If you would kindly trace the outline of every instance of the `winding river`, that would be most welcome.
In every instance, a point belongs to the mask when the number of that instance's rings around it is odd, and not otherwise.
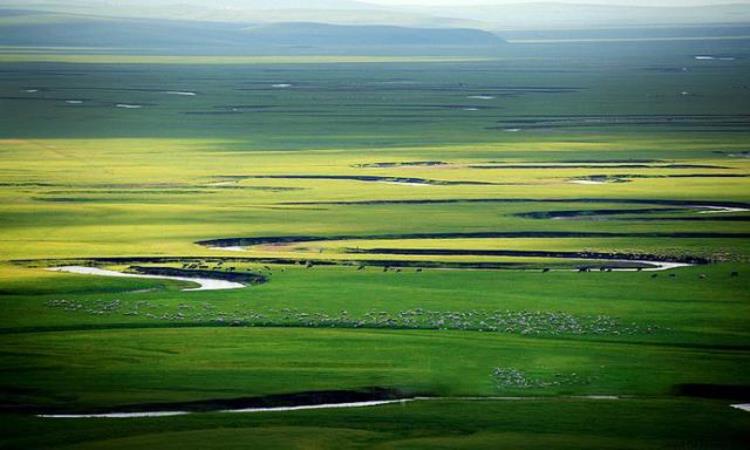
[[[482,402],[491,401],[531,401],[565,399],[569,399],[601,401],[616,401],[621,397],[610,395],[589,395],[587,396],[538,397],[531,396],[525,397],[412,397],[396,399],[363,401],[353,402],[315,404],[288,406],[258,407],[235,409],[228,409],[203,412],[227,413],[240,414],[247,413],[284,412],[306,410],[362,408],[398,404],[402,405],[413,402],[438,401],[448,401],[453,400]],[[195,411],[180,411],[123,412],[78,414],[37,414],[36,417],[54,419],[84,419],[97,418],[120,419],[178,416],[199,413]]]
[[[246,286],[243,284],[231,281],[207,278],[196,278],[173,276],[160,275],[132,274],[92,267],[78,266],[63,266],[46,269],[52,271],[89,275],[130,278],[159,279],[174,280],[194,283],[200,286],[196,288],[186,288],[182,291],[200,291],[219,290],[238,289]]]

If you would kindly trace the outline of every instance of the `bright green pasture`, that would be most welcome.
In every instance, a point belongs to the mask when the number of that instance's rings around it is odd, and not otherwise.
[[[354,268],[289,268],[274,275],[270,283],[237,291],[181,293],[177,282],[139,281],[44,273],[5,280],[2,287],[4,298],[3,341],[8,347],[1,360],[15,371],[3,373],[2,384],[10,389],[7,401],[80,409],[140,403],[235,397],[311,390],[385,386],[428,395],[606,395],[667,396],[681,383],[746,384],[748,306],[745,280],[729,278],[729,271],[744,267],[718,266],[709,269],[678,269],[676,278],[638,273],[573,274],[569,273],[484,272],[432,270],[420,273],[357,272]],[[310,313],[334,314],[346,309],[351,315],[385,311],[392,313],[418,308],[435,311],[556,311],[582,315],[607,314],[627,323],[648,323],[660,327],[653,335],[529,337],[499,333],[460,331],[273,328],[234,328],[208,323],[195,328],[186,323],[120,315],[93,315],[83,312],[68,312],[46,306],[49,300],[62,298],[88,302],[116,298],[129,304],[146,300],[158,306],[150,311],[158,316],[184,305],[199,307],[207,303],[230,316],[242,311],[272,313],[289,308]],[[539,389],[497,388],[490,374],[494,367],[513,367],[543,378],[576,372],[586,382]]]
[[[537,47],[533,56],[520,46],[483,60],[389,57],[345,58],[181,57],[47,53],[0,55],[0,110],[0,152],[0,406],[14,410],[53,408],[78,412],[137,404],[379,387],[432,396],[518,396],[543,398],[512,401],[433,400],[379,408],[247,415],[204,414],[161,419],[58,421],[11,413],[2,414],[1,448],[243,448],[443,448],[744,448],[749,414],[729,407],[747,398],[698,399],[680,395],[683,383],[741,389],[750,385],[747,211],[705,212],[705,206],[750,203],[746,107],[747,49],[730,41],[704,43],[656,43],[649,53],[630,44]],[[536,270],[384,270],[375,267],[278,265],[228,260],[225,265],[269,274],[269,283],[236,290],[185,293],[191,282],[111,278],[48,272],[43,266],[88,258],[169,256],[202,258],[393,259],[415,262],[524,262]],[[304,326],[289,313],[328,316],[398,315],[415,309],[458,315],[489,312],[558,314],[576,318],[604,316],[617,324],[601,334],[547,334],[405,327]],[[575,262],[538,258],[365,254],[347,253],[354,249],[504,250],[643,253],[665,257],[702,256],[722,263],[658,272],[541,272],[540,267],[573,267]],[[313,236],[345,239],[252,246],[240,252],[195,245],[199,240],[264,236]],[[614,233],[618,236],[414,239],[414,234],[482,232]],[[496,383],[494,368],[517,369],[538,380],[576,379],[527,389]],[[734,62],[700,62],[695,52],[738,56]],[[175,319],[178,311],[209,310],[211,319]],[[545,213],[583,211],[581,217],[550,219]],[[619,400],[569,398],[587,395],[620,396]],[[75,310],[57,307],[62,300],[85,306]],[[623,214],[597,215],[596,210],[621,210]],[[264,320],[231,321],[254,314]],[[652,203],[661,200],[685,203],[679,206]],[[576,184],[589,179],[613,182]]]
[[[393,387],[418,394],[440,396],[545,395],[592,395],[669,396],[682,383],[730,384],[748,382],[738,363],[747,364],[748,352],[737,350],[712,350],[668,345],[660,346],[610,342],[561,341],[493,335],[489,333],[294,329],[158,328],[154,329],[54,332],[3,337],[12,350],[3,355],[4,363],[17,366],[15,375],[2,377],[11,401],[81,411],[134,404],[238,397],[331,389],[355,389],[367,386]],[[576,374],[583,382],[554,387],[524,389],[494,385],[492,374],[494,367],[513,367],[540,378],[554,380],[556,376]]]
[[[374,149],[370,151],[318,150],[290,152],[238,151],[219,141],[128,140],[4,140],[0,166],[5,182],[1,189],[4,231],[0,246],[7,258],[137,255],[217,255],[222,253],[194,246],[195,241],[209,238],[286,235],[359,235],[499,231],[583,231],[643,233],[654,232],[696,232],[737,233],[747,231],[746,222],[721,220],[654,222],[623,220],[540,220],[515,216],[535,211],[650,207],[646,205],[600,203],[606,199],[654,199],[694,201],[698,204],[714,201],[747,201],[746,178],[635,178],[632,182],[597,185],[570,184],[570,178],[590,174],[628,172],[657,175],[701,173],[747,174],[746,160],[715,155],[716,142],[685,142],[662,139],[622,141],[601,138],[596,142],[539,142],[527,145],[529,158],[519,161],[515,144],[426,148]],[[663,149],[652,153],[652,159],[719,168],[711,169],[656,168],[476,169],[471,166],[493,160],[555,164],[571,160],[618,160],[633,151],[653,146]],[[744,243],[740,240],[645,242],[621,239],[615,242],[605,240],[579,243],[582,249],[654,250],[657,245],[663,253],[732,254],[736,258],[744,254]],[[292,204],[300,202],[475,199],[600,199],[599,203],[475,203],[344,205]],[[269,175],[371,176],[418,178],[441,181],[498,183],[486,185],[409,185],[351,180],[320,179],[230,178]],[[448,166],[372,168],[358,168],[359,163],[443,160]],[[680,215],[706,218],[717,217],[687,212]],[[727,141],[722,148],[737,148],[738,142]]]
[[[376,267],[360,271],[353,267],[329,267],[273,266],[270,283],[237,290],[197,292],[180,292],[186,283],[157,280],[135,280],[56,273],[35,269],[5,268],[6,277],[0,286],[4,299],[4,315],[0,320],[1,330],[23,332],[60,328],[172,326],[174,322],[124,314],[127,308],[117,314],[100,316],[79,312],[69,312],[47,306],[49,300],[72,299],[88,302],[116,298],[127,304],[148,301],[156,306],[151,312],[158,316],[184,305],[200,308],[209,304],[230,318],[237,312],[251,311],[270,314],[279,325],[284,323],[282,310],[289,308],[309,313],[339,314],[342,310],[354,315],[385,311],[392,314],[417,308],[432,311],[549,311],[583,315],[606,314],[627,323],[645,323],[660,326],[661,330],[653,335],[607,336],[608,340],[644,341],[676,344],[699,343],[743,346],[748,337],[745,327],[749,304],[745,292],[749,284],[744,277],[730,277],[732,271],[747,272],[746,264],[723,264],[673,270],[674,278],[662,272],[655,278],[648,272],[587,273],[524,271],[475,271],[428,269],[422,272],[406,268],[402,273],[386,272]],[[263,270],[260,264],[248,267],[253,270]]]

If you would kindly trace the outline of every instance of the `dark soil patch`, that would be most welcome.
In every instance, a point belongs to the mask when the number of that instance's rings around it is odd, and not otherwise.
[[[750,400],[750,385],[733,385],[703,384],[694,383],[690,384],[679,384],[673,387],[673,391],[676,395],[694,397],[718,399],[724,399],[740,401],[745,401]]]
[[[632,179],[648,179],[671,178],[745,178],[750,177],[750,175],[744,174],[710,173],[693,173],[689,174],[668,174],[664,175],[648,174],[600,174],[590,175],[583,177],[573,178],[576,180],[588,180],[608,182],[626,182]]]
[[[470,165],[469,167],[475,169],[603,169],[607,168],[618,169],[730,169],[727,167],[723,166],[696,164],[668,164],[660,165],[636,163],[603,163],[601,164],[488,164]]]
[[[109,265],[145,264],[150,263],[154,264],[185,263],[204,261],[222,261],[229,264],[234,263],[264,264],[271,265],[297,265],[310,267],[321,266],[339,266],[389,268],[405,268],[487,270],[527,269],[538,266],[522,262],[465,262],[390,260],[378,259],[374,260],[362,259],[344,260],[279,258],[255,257],[224,257],[200,258],[188,256],[184,257],[176,256],[172,257],[124,257],[90,258],[82,260],[63,259],[33,260],[13,260],[12,263],[30,267],[45,267],[69,265],[90,265],[94,264]],[[615,265],[609,263],[606,267],[647,267],[647,265],[635,263],[624,263]],[[599,267],[592,263],[586,267]]]
[[[92,411],[85,411],[86,414],[128,413],[174,411],[203,412],[211,412],[255,408],[310,406],[329,404],[337,404],[372,401],[395,400],[407,398],[406,394],[400,390],[377,387],[355,390],[341,390],[315,391],[254,397],[248,397],[229,399],[214,399],[168,403],[153,403],[126,405],[116,408],[109,408]],[[52,410],[29,406],[3,405],[0,410],[4,412],[18,412],[40,414],[80,414],[84,412],[74,409],[65,409],[61,408]]]
[[[127,271],[139,274],[154,275],[173,276],[191,278],[205,278],[229,281],[245,284],[255,285],[264,283],[268,281],[267,277],[261,274],[244,272],[225,272],[213,270],[189,270],[167,267],[134,266],[130,266]]]
[[[671,206],[694,206],[698,205],[707,206],[750,208],[750,203],[703,200],[679,200],[657,199],[624,199],[590,198],[551,199],[507,198],[458,198],[456,199],[416,199],[392,200],[333,201],[289,202],[278,203],[285,205],[384,205],[419,205],[469,203],[595,203],[660,205]]]
[[[675,213],[684,212],[686,209],[666,208],[644,208],[640,209],[602,209],[580,210],[538,211],[514,214],[518,217],[537,219],[565,219],[620,215],[631,214]]]
[[[195,244],[210,247],[220,247],[251,246],[265,244],[285,244],[307,242],[349,240],[381,240],[404,239],[450,239],[473,238],[584,238],[588,237],[607,238],[633,237],[638,238],[710,238],[743,239],[750,238],[750,233],[687,232],[579,232],[557,231],[528,231],[524,232],[476,232],[454,233],[415,233],[372,235],[350,235],[316,236],[305,235],[293,236],[253,237],[228,238],[199,241]]]
[[[713,214],[709,214],[702,217],[696,217],[692,216],[684,217],[652,217],[630,218],[618,218],[618,220],[629,221],[689,221],[702,222],[706,221],[708,222],[712,221],[727,222],[746,222],[750,221],[750,216],[729,216]]]
[[[227,176],[218,176],[215,178],[232,179],[293,179],[316,180],[346,180],[368,182],[400,183],[409,184],[440,185],[496,185],[497,183],[477,181],[459,181],[437,180],[407,177],[360,176],[342,175],[243,175],[239,176],[229,175]]]
[[[559,161],[559,163],[572,164],[639,164],[660,163],[664,163],[664,160],[652,159],[612,159],[602,160],[580,159],[575,159],[573,160],[567,160]],[[495,163],[493,160],[491,163]]]
[[[422,166],[443,166],[448,164],[447,162],[439,161],[410,161],[406,162],[381,162],[362,164],[357,164],[352,167],[358,168],[384,168]]]
[[[704,127],[718,129],[745,129],[750,123],[750,115],[742,114],[735,115],[624,115],[602,116],[576,115],[544,116],[516,116],[498,121],[499,126],[487,128],[499,130],[514,129],[537,130],[565,128],[580,128],[646,126],[665,126],[677,128]]]
[[[533,257],[571,259],[616,260],[649,261],[658,262],[666,261],[675,262],[682,262],[692,264],[709,264],[709,259],[691,256],[666,256],[650,254],[626,253],[619,253],[552,251],[493,250],[461,249],[409,249],[387,248],[374,248],[372,249],[347,249],[347,253],[364,254],[424,255],[459,256],[500,256],[523,257]]]

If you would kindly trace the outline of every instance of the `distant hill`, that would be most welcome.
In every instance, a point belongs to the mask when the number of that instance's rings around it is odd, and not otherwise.
[[[129,9],[134,10],[147,6],[179,8],[183,6],[197,6],[230,9],[330,9],[344,9],[357,10],[379,8],[375,5],[355,0],[217,0],[210,1],[203,0],[2,0],[1,4],[5,6],[12,5],[18,6],[23,5],[27,8],[70,12],[84,8],[91,12],[96,8],[99,12],[115,9]]]
[[[395,47],[410,46],[493,46],[503,43],[501,39],[489,32],[471,29],[445,28],[419,28],[388,26],[349,26],[312,23],[293,23],[259,24],[120,18],[7,9],[0,9],[0,45],[143,48],[182,47],[251,49],[288,47],[355,48],[381,46]]]
[[[246,30],[249,38],[258,42],[265,42],[277,45],[327,45],[372,46],[426,45],[445,46],[491,46],[501,44],[502,40],[491,33],[473,29],[441,29],[411,28],[391,26],[347,26],[313,23],[280,23],[276,24],[255,26]]]
[[[473,0],[468,0],[459,6],[408,6],[409,1],[405,0],[403,5],[378,5],[356,0],[0,0],[0,8],[32,10],[59,13],[118,18],[129,18],[208,22],[266,23],[309,22],[345,25],[383,25],[430,28],[469,28],[489,30],[540,30],[563,29],[630,28],[649,26],[684,26],[750,23],[750,4],[732,3],[708,6],[692,6],[675,0],[676,7],[629,6],[630,0],[620,0],[621,5],[586,4],[586,0],[581,0],[581,4],[563,3],[541,0],[537,3],[508,3],[500,5],[473,5]]]
[[[729,24],[750,23],[750,4],[724,4],[708,6],[675,6],[671,7],[631,6],[626,5],[627,1],[623,0],[621,5],[572,4],[549,2],[451,7],[422,7],[404,8],[404,11],[450,17],[455,19],[476,20],[491,24],[492,29],[532,29],[536,30],[574,28],[635,27],[660,25],[664,26],[713,24],[724,23]]]
[[[337,53],[380,47],[402,50],[409,46],[454,47],[475,47],[479,53],[501,42],[495,33],[509,40],[602,39],[614,38],[635,39],[647,37],[734,37],[747,35],[750,22],[750,4],[731,4],[706,7],[687,6],[673,7],[623,6],[554,3],[550,2],[449,7],[433,6],[381,6],[354,0],[0,0],[0,45],[128,47],[132,48],[211,49],[213,53],[242,51],[283,53],[292,47],[297,52]]]
[[[357,25],[361,24],[428,27],[464,27],[477,28],[477,21],[444,17],[434,17],[430,15],[348,0],[215,0],[211,1],[197,0],[0,0],[0,8],[31,10],[68,14],[91,15],[103,17],[153,19],[168,20],[257,23],[302,22],[313,22],[346,25]]]

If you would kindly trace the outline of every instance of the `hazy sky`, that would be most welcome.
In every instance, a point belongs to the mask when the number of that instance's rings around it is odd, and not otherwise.
[[[750,4],[750,0],[363,0],[368,3],[388,5],[413,5],[428,6],[432,5],[449,6],[465,6],[473,4],[486,4],[495,5],[519,3],[535,3],[552,1],[563,3],[592,4],[640,6],[690,6],[724,4],[737,3]]]

